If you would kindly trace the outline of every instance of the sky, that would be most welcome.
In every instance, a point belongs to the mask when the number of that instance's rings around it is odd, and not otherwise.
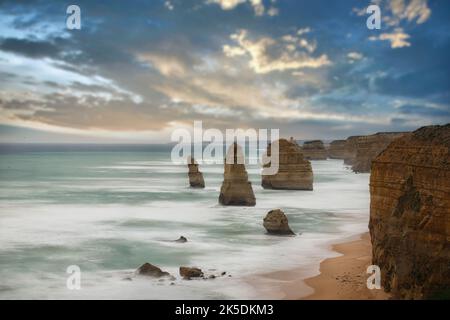
[[[281,136],[303,139],[337,139],[383,131],[409,131],[425,125],[450,123],[450,0],[346,0],[340,1],[318,0],[311,1],[289,0],[235,0],[57,1],[0,1],[0,142],[76,142],[161,143],[170,142],[171,133],[176,129],[193,127],[193,121],[203,121],[203,128],[232,129],[238,128],[279,129]],[[366,9],[372,3],[381,8],[381,30],[368,30]],[[68,30],[66,9],[73,3],[81,8],[81,30]]]

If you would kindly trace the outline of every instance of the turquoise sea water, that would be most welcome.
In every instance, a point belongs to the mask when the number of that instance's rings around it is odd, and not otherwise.
[[[188,189],[187,167],[170,163],[170,150],[146,148],[98,148],[94,146],[86,150],[66,148],[53,150],[9,150],[0,152],[0,299],[20,298],[47,299],[109,298],[140,299],[265,298],[264,294],[255,291],[246,280],[249,276],[263,272],[289,269],[300,266],[308,267],[312,273],[317,272],[320,260],[334,254],[328,248],[329,243],[367,230],[369,199],[367,174],[353,174],[340,160],[312,161],[315,181],[314,191],[283,191],[263,190],[260,186],[259,170],[255,165],[248,168],[258,204],[254,208],[222,207],[217,202],[223,175],[222,165],[201,165],[207,187],[203,190]],[[268,211],[276,208],[284,210],[297,237],[275,237],[267,235],[262,225],[262,219]],[[177,277],[175,281],[160,281],[137,277],[127,280],[136,268],[145,262],[151,262]],[[211,273],[227,272],[227,276],[212,280],[185,281],[180,279],[177,268],[181,265],[197,266]],[[77,264],[81,270],[81,290],[68,290],[66,267]],[[166,241],[176,239],[183,234],[189,241],[183,244]]]

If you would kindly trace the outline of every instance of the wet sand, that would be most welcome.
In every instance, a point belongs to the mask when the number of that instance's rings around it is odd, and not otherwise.
[[[333,245],[332,249],[341,255],[337,257],[326,259],[320,263],[320,274],[312,277],[302,268],[285,271],[274,272],[255,277],[249,281],[256,289],[260,295],[268,299],[281,299],[296,300],[300,299],[313,300],[381,300],[388,299],[389,295],[382,290],[373,289],[369,290],[366,284],[367,280],[370,275],[366,273],[367,268],[371,263],[371,245],[369,233],[364,233],[358,239]]]

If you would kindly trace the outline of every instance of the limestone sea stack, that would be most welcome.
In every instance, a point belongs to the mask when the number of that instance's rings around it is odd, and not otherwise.
[[[450,292],[450,124],[443,126],[431,126],[421,128],[394,141],[373,161],[370,182],[370,221],[369,225],[373,252],[372,257],[373,263],[381,268],[382,286],[395,297],[406,299],[437,298]]]
[[[372,160],[390,144],[394,140],[404,135],[406,133],[390,132],[382,132],[371,135],[359,137],[357,143],[356,151],[356,155],[352,163],[352,170],[357,173],[366,173],[370,172]]]
[[[334,159],[345,159],[346,155],[346,140],[335,140],[330,143],[328,150],[328,154],[329,158]]]
[[[283,211],[279,209],[269,211],[263,221],[263,225],[269,234],[280,235],[294,235],[294,232],[290,229],[287,218]]]
[[[305,141],[302,147],[302,152],[305,159],[310,160],[325,160],[328,158],[327,153],[327,151],[322,141],[320,140],[315,140],[311,141]]]
[[[295,142],[291,142],[285,139],[281,139],[274,142],[278,144],[279,158],[279,164],[278,173],[271,175],[262,175],[262,187],[266,189],[295,190],[313,190],[313,173],[311,164],[308,160],[304,159],[301,149]],[[270,157],[271,155],[271,147],[269,144],[266,155]],[[267,167],[272,164],[268,164],[264,166]]]
[[[245,168],[244,157],[241,147],[234,143],[228,150],[224,166],[224,180],[222,184],[219,199],[219,204],[230,206],[255,206],[256,201],[252,187],[251,182],[248,181],[248,175]]]
[[[197,163],[193,157],[188,157],[188,168],[189,170],[188,174],[190,186],[193,188],[203,188],[206,186],[205,185],[202,173],[199,171]]]

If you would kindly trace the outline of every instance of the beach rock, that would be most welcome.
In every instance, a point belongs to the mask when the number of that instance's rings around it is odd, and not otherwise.
[[[305,159],[310,160],[325,160],[328,158],[327,153],[327,151],[322,141],[320,140],[315,140],[311,141],[305,141],[302,147],[302,152]]]
[[[205,185],[202,173],[199,171],[197,163],[193,157],[188,157],[188,168],[189,170],[188,175],[189,179],[190,187],[195,188],[203,188],[206,186]]]
[[[187,238],[183,237],[185,236],[179,236],[181,237],[173,242],[182,243],[186,243],[188,241]]]
[[[394,140],[404,135],[406,133],[390,132],[381,132],[373,135],[363,136],[358,138],[356,149],[356,155],[352,162],[352,170],[357,173],[366,173],[370,172],[371,168],[372,160],[381,152]]]
[[[346,140],[335,140],[330,143],[328,150],[328,154],[329,158],[334,159],[345,159],[347,155],[346,150]]]
[[[285,139],[281,139],[274,142],[274,144],[278,144],[278,150],[279,168],[277,173],[272,175],[262,175],[262,187],[266,189],[297,190],[313,190],[313,173],[311,163],[303,157],[302,151],[296,142],[288,141]],[[271,144],[267,148],[266,156],[271,156]],[[268,164],[264,166],[267,167],[272,164]]]
[[[185,267],[181,266],[179,269],[180,276],[184,277],[183,278],[188,280],[192,278],[198,278],[203,277],[204,274],[203,273],[201,269],[193,267]]]
[[[228,206],[255,206],[256,201],[252,187],[251,182],[248,181],[248,175],[245,168],[244,157],[241,147],[234,143],[228,150],[224,166],[224,180],[221,187],[219,199],[220,204]]]
[[[160,268],[153,265],[149,263],[145,263],[137,269],[136,273],[140,275],[153,277],[157,278],[164,277],[170,277],[171,275],[167,272],[162,271]]]
[[[275,209],[277,210],[272,210],[268,212],[268,213],[264,219],[263,225],[269,234],[282,235],[294,235],[295,233],[290,229],[286,215],[279,209]]]
[[[382,285],[386,291],[392,292],[395,298],[414,299],[437,297],[450,291],[450,124],[443,126],[424,127],[394,141],[373,161],[370,182],[370,221],[369,226],[372,244],[372,262],[381,268]]]

